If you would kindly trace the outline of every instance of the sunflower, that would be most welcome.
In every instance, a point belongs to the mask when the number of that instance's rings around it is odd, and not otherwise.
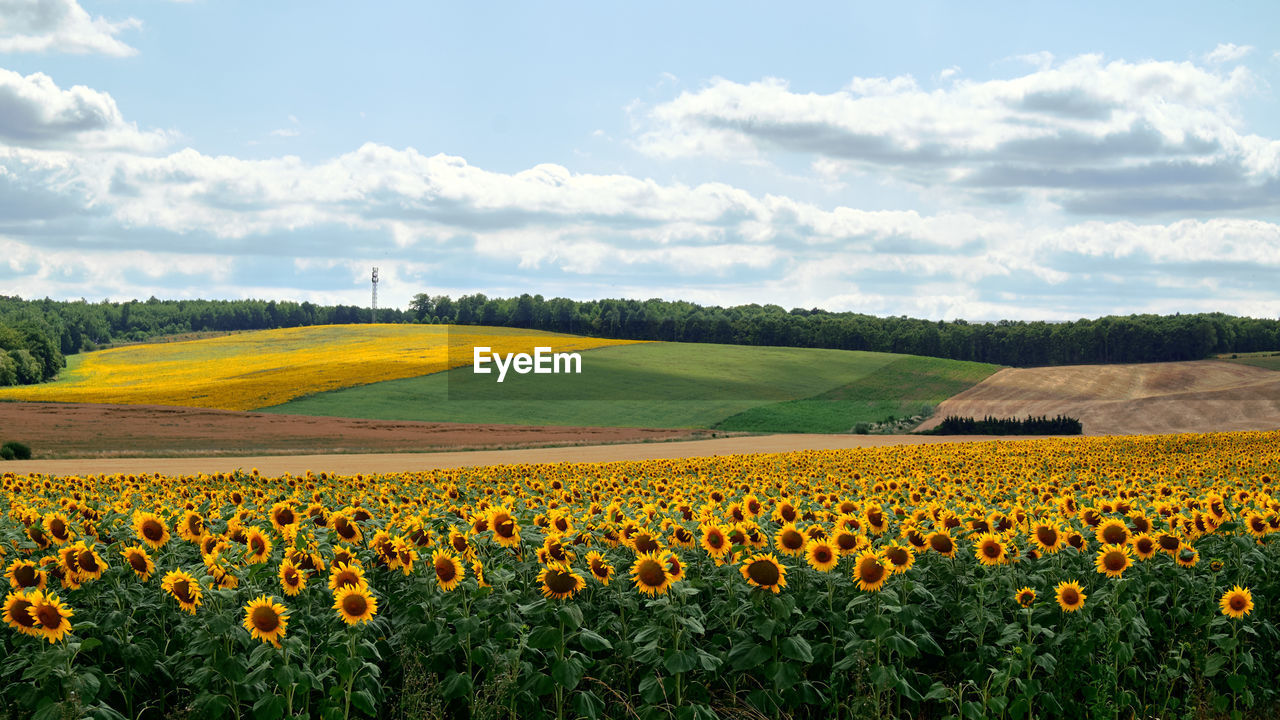
[[[1153,556],[1159,549],[1157,542],[1152,536],[1146,533],[1141,533],[1134,536],[1130,542],[1136,556],[1141,560],[1146,560]]]
[[[487,588],[492,586],[485,580],[483,563],[478,559],[474,559],[471,564],[472,570],[477,582],[477,586],[481,588]]]
[[[731,549],[731,545],[725,529],[718,525],[710,524],[703,526],[701,536],[700,545],[712,558],[719,559],[724,557]]]
[[[520,528],[511,511],[504,507],[496,507],[491,510],[488,516],[489,527],[493,530],[494,540],[503,547],[517,547],[520,543]]]
[[[447,542],[454,552],[464,557],[469,557],[472,551],[465,534],[455,528],[450,530]]]
[[[988,532],[980,535],[974,546],[974,554],[982,564],[988,566],[995,566],[1007,563],[1007,557],[1005,545],[996,535]]]
[[[1257,512],[1251,512],[1246,515],[1244,524],[1248,532],[1256,538],[1261,538],[1271,532],[1271,528],[1265,517],[1261,514]]]
[[[928,540],[929,548],[934,551],[946,557],[955,557],[957,549],[953,540],[948,532],[943,530],[933,532],[929,535]]]
[[[464,569],[458,558],[452,552],[437,549],[432,556],[432,560],[439,587],[446,592],[454,590],[464,576]]]
[[[888,564],[889,569],[895,574],[904,573],[913,566],[915,559],[915,553],[911,547],[894,542],[884,546],[881,550],[881,556]]]
[[[829,572],[837,566],[840,554],[835,545],[824,539],[812,539],[806,544],[804,553],[807,563],[816,570],[822,572]]]
[[[651,595],[661,595],[666,593],[671,584],[671,578],[666,566],[658,556],[652,553],[642,553],[637,556],[630,570],[636,587],[640,592]]]
[[[135,534],[138,539],[153,549],[159,549],[169,541],[171,537],[167,525],[157,516],[149,512],[138,511],[133,514],[132,523]]]
[[[803,554],[807,538],[802,532],[798,530],[794,523],[786,523],[776,532],[774,540],[778,552],[790,556],[798,556]]]
[[[774,555],[770,553],[760,555],[748,556],[742,563],[740,570],[744,578],[752,585],[776,594],[786,586],[786,566],[782,565]]]
[[[194,577],[182,570],[175,570],[167,573],[162,579],[162,589],[170,593],[179,604],[181,609],[193,615],[196,613],[196,608],[202,603],[202,589]]]
[[[1250,613],[1254,607],[1250,590],[1237,585],[1225,592],[1220,599],[1219,603],[1222,614],[1233,618],[1240,619],[1245,615]]]
[[[288,622],[288,612],[285,606],[274,602],[274,599],[264,594],[244,605],[245,616],[242,624],[252,637],[280,648],[280,639],[285,635]]]
[[[1073,612],[1078,610],[1082,607],[1087,596],[1083,591],[1082,585],[1075,581],[1063,581],[1056,586],[1055,590],[1057,603],[1063,612]]]
[[[415,563],[419,556],[414,543],[408,538],[397,536],[392,543],[392,548],[395,555],[395,565],[402,571],[403,575],[407,576],[411,574]]]
[[[1100,548],[1095,559],[1095,566],[1098,573],[1105,574],[1109,577],[1116,578],[1121,577],[1123,573],[1131,564],[1132,558],[1130,549],[1128,545],[1108,544]]]
[[[1033,526],[1031,533],[1031,538],[1042,551],[1048,554],[1058,553],[1065,543],[1065,538],[1060,528],[1053,523],[1041,522]]]
[[[59,512],[55,512],[47,515],[43,518],[42,526],[47,536],[57,545],[61,545],[70,541],[73,537],[67,516]]]
[[[273,545],[271,541],[257,526],[248,529],[246,536],[246,559],[252,564],[258,564],[266,562],[271,556]]]
[[[355,625],[362,622],[368,623],[377,612],[377,601],[369,592],[366,587],[342,587],[334,593],[335,601],[333,607],[338,613],[342,620],[349,625]]]
[[[1199,560],[1199,553],[1192,545],[1184,544],[1177,552],[1175,557],[1178,564],[1183,567],[1190,568],[1195,566]]]
[[[278,574],[283,591],[287,596],[296,596],[306,587],[307,579],[305,573],[300,572],[292,560],[286,559],[281,562]]]
[[[33,604],[33,597],[39,590],[28,591],[9,592],[4,601],[3,610],[3,616],[6,623],[20,633],[32,636],[38,636],[39,632],[36,622],[29,611]]]
[[[42,589],[46,587],[47,581],[47,571],[41,570],[34,561],[17,559],[11,563],[6,572],[11,587],[15,590]]]
[[[35,629],[34,636],[46,638],[51,644],[62,639],[71,631],[72,627],[69,618],[75,613],[68,607],[64,606],[55,594],[37,590],[32,592],[27,596],[31,606],[27,608],[27,613],[35,623]]]
[[[840,529],[835,532],[832,539],[841,556],[845,556],[855,554],[860,548],[866,544],[865,538],[861,535],[851,530],[845,529]]]
[[[1029,608],[1033,605],[1036,598],[1036,591],[1029,587],[1024,587],[1016,591],[1014,598],[1018,605],[1024,608]]]
[[[72,546],[76,552],[76,560],[78,580],[83,581],[91,579],[99,579],[108,566],[92,545],[86,543],[82,540]]]
[[[1162,533],[1157,536],[1157,543],[1160,550],[1167,553],[1172,557],[1176,557],[1182,545],[1182,541],[1177,535],[1169,533]]]
[[[337,511],[330,515],[329,521],[331,529],[345,542],[359,545],[363,540],[363,534],[358,524],[347,514],[343,511]]]
[[[272,525],[279,534],[284,537],[291,537],[296,533],[299,517],[292,504],[288,502],[280,502],[274,504],[270,510],[269,515]]]
[[[1112,518],[1103,521],[1095,530],[1095,537],[1100,544],[1107,545],[1123,545],[1128,543],[1130,536],[1129,530],[1124,523],[1119,520]]]
[[[356,565],[360,564],[355,559],[354,551],[340,544],[335,544],[333,548],[333,565],[341,564]]]
[[[892,573],[891,569],[884,564],[877,553],[872,550],[868,549],[861,552],[857,558],[854,571],[854,578],[861,590],[870,592],[879,591]]]
[[[541,592],[544,597],[555,599],[563,599],[570,598],[582,589],[585,585],[584,579],[564,563],[553,562],[542,569],[537,578],[542,585]]]
[[[153,561],[144,548],[138,545],[134,545],[125,548],[121,551],[121,555],[129,566],[144,583],[151,578],[155,571],[155,566]]]
[[[335,561],[331,569],[328,584],[330,589],[336,593],[341,589],[349,587],[367,588],[367,582],[364,577],[364,569],[358,564],[339,563]]]
[[[238,576],[234,574],[232,566],[221,556],[220,552],[215,552],[202,557],[208,573],[213,579],[216,586],[220,589],[233,589],[238,587],[240,581]]]
[[[193,510],[187,510],[178,524],[179,537],[192,542],[199,542],[206,531],[204,518],[197,512]]]
[[[586,555],[585,559],[592,576],[607,587],[615,571],[613,566],[606,562],[605,558],[597,551],[591,551]]]

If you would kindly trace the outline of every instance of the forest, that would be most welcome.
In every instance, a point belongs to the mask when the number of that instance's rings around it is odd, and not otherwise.
[[[516,327],[610,338],[771,346],[810,347],[902,353],[1022,367],[1065,364],[1150,362],[1201,359],[1216,354],[1280,350],[1280,320],[1230,316],[1222,313],[1117,316],[1061,322],[1003,320],[998,322],[938,321],[799,308],[788,310],[776,305],[703,306],[683,301],[611,299],[582,301],[525,294],[518,297],[490,298],[480,293],[456,298],[419,293],[407,309],[378,309],[375,317],[367,307],[270,300],[159,300],[116,302],[32,300],[0,295],[0,385],[35,383],[52,379],[65,364],[64,357],[82,351],[162,336],[331,324],[416,322]]]
[[[912,354],[1021,367],[1072,364],[1153,362],[1204,359],[1214,354],[1280,350],[1280,321],[1230,316],[1221,313],[1117,316],[1061,322],[1003,320],[996,322],[937,321],[798,308],[788,311],[778,305],[702,306],[687,302],[609,299],[583,302],[525,294],[514,298],[490,298],[479,294],[457,297],[416,295],[408,311],[415,322],[496,325],[625,339],[844,349]]]

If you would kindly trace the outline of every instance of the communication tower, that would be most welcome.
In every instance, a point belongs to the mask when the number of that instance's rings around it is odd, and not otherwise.
[[[376,323],[377,319],[377,287],[379,280],[379,269],[373,266],[371,279],[372,285],[371,319],[371,323]]]

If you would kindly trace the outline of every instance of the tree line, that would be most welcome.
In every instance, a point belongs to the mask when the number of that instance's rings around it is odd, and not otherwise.
[[[703,306],[681,301],[611,299],[582,301],[525,294],[510,298],[489,298],[480,293],[453,298],[416,294],[408,312],[416,322],[504,326],[624,339],[844,349],[901,353],[1016,366],[1149,362],[1202,359],[1214,354],[1280,350],[1280,320],[1230,316],[1223,313],[1113,316],[1064,322],[1022,321],[977,322],[928,320],[798,308],[789,311],[777,305]]]
[[[64,356],[115,344],[143,341],[160,336],[199,332],[236,331],[333,324],[369,323],[373,318],[370,309],[347,305],[324,306],[306,302],[249,300],[161,300],[153,297],[145,301],[110,302],[32,300],[0,295],[0,385],[27,384],[52,379],[65,364]],[[411,321],[411,316],[398,309],[378,309],[377,322],[398,323]]]
[[[1029,416],[1024,419],[1010,418],[1005,419],[988,416],[980,420],[969,417],[949,416],[931,430],[923,431],[918,434],[949,435],[1080,435],[1083,430],[1082,424],[1078,419],[1062,415],[1051,418],[1044,416]]]

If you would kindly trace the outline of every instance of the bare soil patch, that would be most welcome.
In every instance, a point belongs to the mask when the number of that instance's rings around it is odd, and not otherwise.
[[[1065,414],[1082,420],[1085,435],[1142,434],[1268,430],[1280,428],[1280,372],[1240,364],[1210,360],[1206,361],[1116,365],[1089,365],[1001,370],[977,385],[943,402],[921,429],[930,429],[948,415],[1012,417]]]
[[[307,471],[336,473],[344,475],[413,472],[476,466],[570,462],[604,462],[630,460],[676,459],[719,455],[875,447],[889,445],[1021,440],[1026,438],[981,436],[977,437],[954,436],[783,434],[760,436],[743,436],[671,442],[494,450],[430,452],[424,453],[161,458],[111,458],[11,461],[0,466],[6,472],[63,475],[162,473],[169,476],[257,470],[264,475],[303,474]]]
[[[665,441],[713,436],[708,430],[580,427],[551,427],[390,421],[269,414],[186,407],[22,402],[0,402],[0,441],[17,440],[30,445],[37,459],[134,457],[368,453],[437,451]],[[0,472],[11,469],[9,465],[0,464]]]

